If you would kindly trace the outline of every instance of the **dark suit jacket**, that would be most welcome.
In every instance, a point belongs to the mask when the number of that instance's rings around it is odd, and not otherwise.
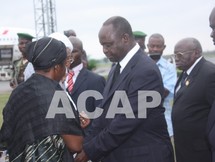
[[[209,114],[208,121],[207,129],[208,139],[211,147],[212,155],[212,162],[215,162],[215,139],[214,141],[215,137],[215,102],[214,102],[210,112]]]
[[[166,122],[164,116],[164,109],[160,105],[155,108],[151,108],[147,109],[147,118],[143,119],[137,119],[138,109],[138,91],[143,90],[152,90],[163,94],[164,90],[159,69],[151,59],[140,50],[131,58],[131,59],[121,73],[112,88],[110,90],[110,86],[113,75],[113,70],[110,71],[110,75],[103,93],[103,98],[101,106],[104,110],[103,114],[98,118],[93,121],[90,133],[85,139],[84,146],[83,146],[86,153],[91,160],[96,161],[101,160],[105,162],[141,162],[145,161],[150,162],[173,162],[172,148],[167,130]],[[132,119],[126,118],[124,114],[118,114],[112,119],[105,118],[114,94],[116,90],[121,90],[125,92],[131,105],[131,107],[136,118]],[[112,69],[116,68],[114,65]],[[120,104],[124,106],[123,103]]]
[[[86,90],[94,90],[100,92],[102,95],[105,85],[105,81],[104,77],[101,76],[92,72],[85,68],[83,68],[80,72],[76,80],[72,91],[70,94],[71,97],[76,105],[78,106],[77,103],[78,98],[80,94]],[[87,111],[92,112],[95,110],[96,106],[98,106],[101,101],[97,100],[96,100],[92,97],[91,97],[87,99],[86,103],[86,107]]]
[[[175,97],[173,107],[172,116],[174,135],[174,139],[176,151],[176,156],[177,162],[211,162],[211,154],[209,146],[207,142],[206,133],[206,126],[209,112],[215,97],[215,65],[209,62],[202,58],[196,65],[188,77],[185,86],[180,89],[175,93]],[[177,87],[180,82],[181,77],[180,76],[175,86]]]

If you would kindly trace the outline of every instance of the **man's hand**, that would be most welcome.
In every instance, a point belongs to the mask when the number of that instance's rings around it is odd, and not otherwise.
[[[83,149],[80,153],[79,152],[75,158],[75,162],[87,162],[89,160],[85,152],[84,151]]]
[[[90,120],[86,114],[85,112],[84,114],[83,110],[81,113],[80,111],[80,117],[79,115],[81,127],[84,129],[85,128],[89,125],[91,121]]]

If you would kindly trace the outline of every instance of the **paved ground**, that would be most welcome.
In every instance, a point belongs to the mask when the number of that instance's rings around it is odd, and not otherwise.
[[[0,81],[0,94],[7,92],[11,92],[12,90],[12,89],[9,85],[9,81]]]

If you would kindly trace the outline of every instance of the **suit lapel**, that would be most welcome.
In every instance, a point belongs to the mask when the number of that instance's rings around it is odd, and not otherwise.
[[[180,76],[176,84],[175,89],[175,96],[174,103],[176,102],[179,97],[180,99],[180,97],[187,88],[195,82],[195,79],[198,74],[201,67],[205,62],[206,61],[203,57],[195,66],[191,72],[188,76],[186,80],[185,86],[180,88],[176,94],[176,86],[177,88],[180,83],[182,77],[182,73]]]
[[[74,85],[73,89],[71,93],[71,95],[75,93],[79,88],[83,82],[87,79],[87,75],[86,70],[87,69],[83,68],[82,69],[77,77],[77,78]]]
[[[181,81],[182,77],[182,73],[181,73],[177,81],[175,86],[174,91],[175,97],[176,95],[176,90],[179,85],[179,84]]]
[[[118,78],[114,84],[110,90],[110,88],[113,77],[113,72],[115,68],[115,65],[111,70],[109,74],[109,77],[106,84],[106,87],[105,87],[103,95],[105,100],[104,101],[103,103],[105,103],[113,94],[116,90],[120,90],[120,85],[123,85],[123,83],[126,79],[125,78],[131,73],[132,69],[136,64],[136,61],[137,63],[139,59],[143,59],[139,57],[142,54],[139,49],[138,51],[131,59],[127,64],[123,70],[120,74]]]
[[[106,85],[103,92],[103,96],[107,96],[110,90],[112,79],[113,81],[113,74],[115,67],[116,66],[113,66],[110,71],[108,75],[108,79],[107,80]]]
[[[176,94],[175,92],[175,96],[174,103],[176,102],[179,97],[180,99],[180,97],[183,93],[186,88],[186,86],[182,87],[180,87],[180,88],[177,92]],[[179,81],[179,83],[180,83],[180,82]]]
[[[109,95],[112,95],[115,91],[116,90],[117,90],[121,83],[122,85],[123,81],[124,79],[125,81],[126,76],[130,73],[131,69],[130,66],[124,69],[123,70],[120,74],[118,78],[112,87],[109,92]],[[112,77],[113,79],[113,74]],[[110,82],[112,81],[111,79]]]
[[[183,91],[184,90],[186,86],[182,87],[179,88],[177,92],[176,91],[177,88],[181,82],[182,78],[183,72],[182,72],[179,77],[176,83],[174,93],[174,102],[176,102],[176,101],[179,97],[180,96],[182,95]]]

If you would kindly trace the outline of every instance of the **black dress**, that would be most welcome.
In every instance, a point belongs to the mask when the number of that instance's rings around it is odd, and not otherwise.
[[[83,132],[81,128],[76,110],[71,106],[74,113],[74,118],[66,118],[65,114],[58,114],[53,118],[46,118],[47,113],[53,100],[53,97],[56,91],[64,93],[58,82],[52,80],[48,78],[38,74],[33,74],[27,81],[21,84],[15,89],[13,91],[3,111],[3,115],[4,121],[0,133],[0,142],[6,142],[9,154],[10,161],[20,162],[23,161],[44,161],[42,160],[54,162],[59,161],[63,161],[63,156],[65,151],[68,151],[60,135],[65,134],[83,135]],[[63,103],[54,101],[58,104],[57,107],[62,107]]]

